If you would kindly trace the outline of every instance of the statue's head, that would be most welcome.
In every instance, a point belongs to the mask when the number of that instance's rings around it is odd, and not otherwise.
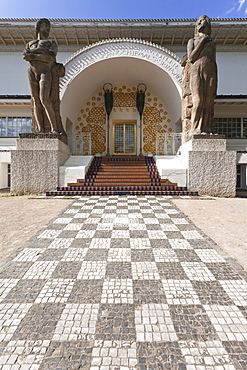
[[[195,29],[195,35],[196,37],[199,33],[203,33],[209,36],[211,36],[211,21],[209,17],[205,15],[202,15],[197,19]]]
[[[44,18],[40,19],[37,22],[35,26],[36,36],[37,38],[38,36],[38,35],[43,24],[45,24],[47,27],[47,31],[49,35],[50,27],[50,21],[48,19]]]

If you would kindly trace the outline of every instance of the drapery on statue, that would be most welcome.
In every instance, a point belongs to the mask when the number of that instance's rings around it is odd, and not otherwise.
[[[53,40],[48,40],[50,29],[50,21],[44,18],[37,21],[35,28],[37,39],[29,42],[23,52],[23,58],[30,63],[28,71],[28,79],[32,102],[33,120],[33,124],[32,131],[39,133],[45,133],[49,132],[57,134],[65,134],[62,124],[60,114],[59,87],[59,77],[63,77],[65,74],[65,69],[63,65],[56,62],[56,57],[58,48],[57,43]]]
[[[214,133],[214,100],[216,95],[217,85],[216,45],[211,38],[211,20],[205,15],[201,15],[196,22],[194,39],[193,38],[188,41],[187,50],[187,54],[182,61],[182,66],[184,66],[183,77],[183,94],[182,109],[183,131],[184,141],[191,139],[194,134],[207,133]]]

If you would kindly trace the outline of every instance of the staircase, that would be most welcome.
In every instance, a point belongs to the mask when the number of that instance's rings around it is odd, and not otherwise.
[[[46,196],[63,195],[71,196],[78,195],[122,195],[126,194],[135,195],[198,195],[198,192],[189,191],[184,187],[180,187],[166,179],[161,179],[159,174],[153,157],[131,156],[109,156],[105,157],[94,157],[94,158],[86,175],[85,179],[78,179],[76,183],[68,183],[68,187],[58,187],[56,191],[47,191]]]

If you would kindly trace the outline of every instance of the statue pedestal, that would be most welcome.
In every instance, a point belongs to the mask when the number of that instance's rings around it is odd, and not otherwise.
[[[59,183],[59,166],[62,166],[68,158],[70,153],[69,148],[57,135],[49,134],[30,134],[29,137],[20,137],[17,141],[17,149],[11,153],[11,170],[12,174],[11,181],[11,194],[23,194],[24,192],[37,193],[42,193],[49,190],[55,189]]]
[[[220,135],[204,135],[194,135],[193,138],[181,147],[181,155],[187,155],[188,167],[187,184],[188,188],[197,191],[202,194],[220,197],[236,197],[236,152],[226,150],[226,140],[224,136]]]

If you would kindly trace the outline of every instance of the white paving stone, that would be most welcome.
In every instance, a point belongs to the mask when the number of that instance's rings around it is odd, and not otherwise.
[[[190,280],[203,281],[212,281],[216,280],[214,276],[211,272],[203,263],[197,262],[182,262],[181,264],[185,272]]]
[[[175,249],[193,249],[188,241],[184,239],[169,239],[169,242],[172,248]]]
[[[74,304],[68,303],[65,307],[59,320],[57,323],[53,338],[54,341],[68,341],[89,340],[93,340],[95,332],[98,313],[99,308],[99,304]]]
[[[20,303],[14,303],[12,304],[0,304],[0,340],[1,342],[5,341],[9,341],[15,332],[22,319],[23,319],[28,311],[32,305],[33,304],[27,303],[18,304]]]
[[[225,291],[232,300],[237,306],[247,306],[247,282],[243,280],[221,280],[223,281],[219,281],[219,282]]]
[[[59,262],[57,261],[37,261],[33,263],[33,264],[28,270],[24,276],[23,279],[46,279],[50,278],[56,267]]]
[[[125,262],[123,261],[131,262],[131,249],[129,248],[112,248],[109,250],[108,257],[108,261],[111,262],[115,262],[113,261],[120,262]]]
[[[131,249],[149,249],[151,247],[150,240],[147,238],[131,238],[130,241],[130,245]]]
[[[206,312],[219,337],[223,341],[247,341],[247,321],[239,309],[235,306],[208,305],[203,305]]]
[[[35,303],[65,303],[68,299],[72,290],[74,283],[74,281],[70,279],[54,279],[52,280],[48,280],[45,284],[35,301]]]
[[[5,298],[12,289],[14,287],[15,287],[19,280],[20,279],[0,279],[0,302]]]
[[[224,258],[218,254],[218,252],[213,249],[195,249],[195,252],[204,263],[219,263],[223,262],[224,263],[226,262]]]
[[[72,243],[74,239],[72,238],[57,238],[53,241],[52,241],[48,248],[51,249],[58,249],[62,248],[61,249],[70,247],[70,246]]]
[[[177,341],[177,337],[170,313],[168,304],[144,304],[139,306],[135,311],[135,324],[137,336],[137,341],[142,342],[150,342],[173,341]]]
[[[89,248],[68,248],[62,259],[62,261],[68,262],[75,261],[73,262],[79,261],[83,261],[85,256],[86,256],[88,249]]]
[[[77,279],[101,279],[105,277],[106,267],[107,262],[105,261],[84,261],[78,274]]]
[[[144,280],[156,280],[160,279],[160,278],[157,267],[155,262],[148,262],[144,261],[142,262],[133,262],[131,263],[132,269],[132,275],[134,280],[139,280],[137,279]]]
[[[46,249],[38,248],[24,248],[13,260],[13,261],[20,262],[26,262],[28,261],[33,262],[37,260],[42,254],[45,250]]]
[[[190,281],[188,280],[162,280],[162,282],[166,297],[168,304],[185,305],[197,305],[201,304],[199,298],[194,290],[192,285]]]
[[[179,262],[179,260],[177,256],[175,251],[171,249],[161,248],[153,248],[153,252],[154,258],[156,262]]]
[[[132,279],[105,279],[104,281],[101,299],[101,303],[116,304],[125,304],[123,303],[133,304],[133,283]]]

